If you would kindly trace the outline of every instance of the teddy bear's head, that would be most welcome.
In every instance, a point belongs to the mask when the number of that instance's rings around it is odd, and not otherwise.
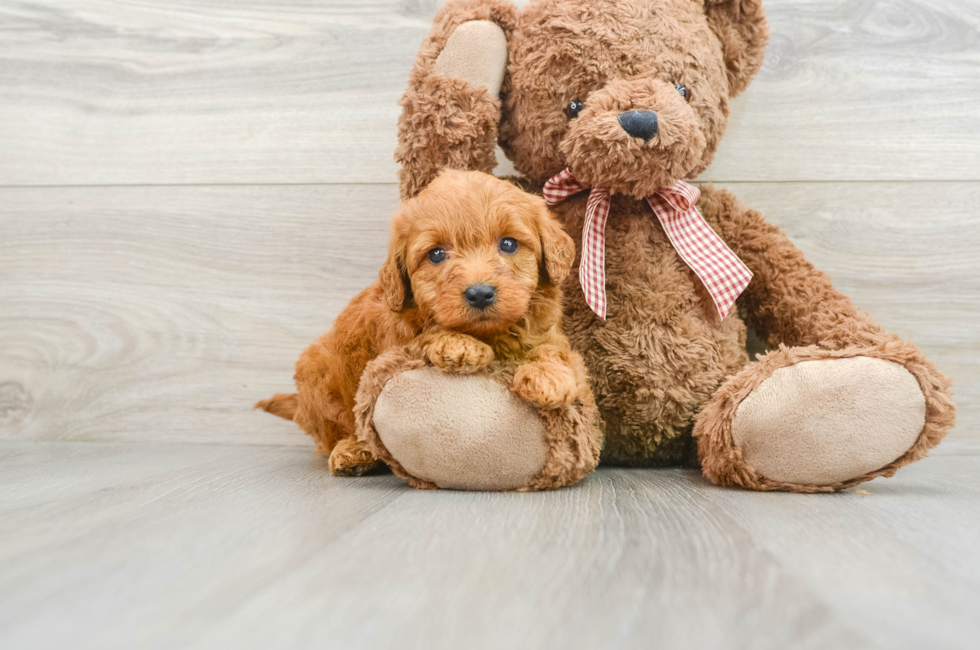
[[[729,100],[745,88],[762,63],[768,31],[760,0],[534,0],[521,11],[501,0],[450,0],[441,13],[427,45],[440,50],[435,71],[468,79],[473,87],[485,82],[493,93],[500,87],[499,143],[518,171],[535,180],[545,180],[568,166],[580,181],[640,198],[678,179],[694,177],[709,165],[727,124]],[[425,46],[418,61],[425,61]]]
[[[675,180],[696,176],[710,163],[727,123],[729,99],[744,89],[762,62],[766,27],[759,0],[539,0],[522,11],[510,40],[508,74],[504,81],[500,144],[520,172],[541,180],[569,167],[580,181],[640,198]]]

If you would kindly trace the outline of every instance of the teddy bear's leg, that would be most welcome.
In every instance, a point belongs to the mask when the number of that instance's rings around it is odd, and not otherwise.
[[[435,16],[432,28],[419,50],[406,91],[400,102],[402,112],[399,122],[399,144],[394,157],[402,166],[400,173],[402,198],[409,198],[421,191],[442,168],[469,169],[490,172],[496,165],[495,150],[500,113],[499,91],[507,64],[507,37],[516,21],[516,9],[511,3],[500,0],[449,0]]]
[[[827,276],[813,267],[779,228],[766,222],[760,214],[741,205],[730,193],[705,187],[698,209],[755,275],[739,300],[740,312],[774,351],[743,369],[721,386],[699,416],[694,430],[705,475],[716,483],[764,490],[827,491],[848,487],[877,476],[890,476],[900,467],[921,458],[940,441],[956,419],[950,383],[914,345],[888,333],[835,288]]]
[[[413,487],[427,489],[436,487],[475,490],[533,490],[552,489],[575,484],[595,468],[602,437],[590,392],[582,396],[582,402],[561,408],[537,409],[508,390],[506,376],[448,373],[427,364],[419,350],[393,348],[370,363],[361,378],[355,410],[359,438],[375,456],[389,464],[396,475],[407,478]],[[581,361],[573,368],[585,373]]]
[[[830,491],[849,487],[879,476],[891,476],[900,467],[922,458],[952,424],[953,410],[948,390],[949,383],[915,346],[894,337],[874,347],[829,351],[814,347],[777,349],[746,367],[723,385],[698,417],[695,431],[704,475],[717,484],[751,489],[805,492]]]

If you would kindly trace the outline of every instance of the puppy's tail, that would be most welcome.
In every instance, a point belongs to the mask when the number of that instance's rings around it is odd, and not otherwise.
[[[298,408],[298,395],[295,393],[291,394],[277,394],[270,398],[258,402],[253,409],[261,409],[272,414],[288,420],[292,420]]]

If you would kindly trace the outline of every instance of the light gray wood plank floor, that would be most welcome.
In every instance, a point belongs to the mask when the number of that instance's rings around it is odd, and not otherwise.
[[[297,447],[13,442],[0,442],[0,647],[11,649],[71,648],[609,648],[975,648],[980,626],[980,445],[959,442],[890,478],[836,495],[759,494],[711,487],[692,470],[601,470],[576,488],[538,495],[414,491],[391,475],[347,479],[329,476],[323,459]]]

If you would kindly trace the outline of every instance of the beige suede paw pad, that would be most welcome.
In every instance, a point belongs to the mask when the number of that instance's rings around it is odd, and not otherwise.
[[[492,22],[483,20],[465,22],[453,32],[436,61],[434,67],[435,72],[446,77],[455,77],[465,80],[473,87],[488,86],[489,95],[498,96],[508,61],[507,41],[503,30]]]
[[[480,376],[450,374],[429,367],[402,372],[388,381],[376,402],[374,413],[374,427],[388,451],[409,474],[444,488],[472,490],[512,490],[527,486],[544,468],[547,452],[545,422],[532,407],[509,392],[503,385]]]
[[[741,450],[745,463],[767,479],[797,484],[828,485],[858,477],[881,468],[905,453],[917,440],[925,421],[925,398],[915,378],[901,365],[868,356],[807,361],[778,369],[738,406],[732,427],[733,440]]]

